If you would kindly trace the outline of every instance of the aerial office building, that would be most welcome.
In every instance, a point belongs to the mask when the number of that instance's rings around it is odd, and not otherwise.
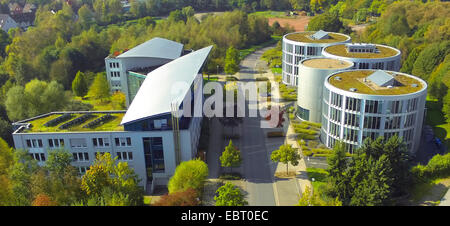
[[[380,70],[351,70],[333,73],[326,78],[323,91],[322,124],[320,139],[327,147],[332,148],[338,139],[345,143],[347,150],[351,153],[362,144],[363,140],[368,137],[375,139],[379,136],[383,136],[387,139],[392,136],[397,135],[403,138],[409,151],[415,153],[419,147],[425,108],[425,104],[427,92],[427,84],[422,79],[404,73]]]
[[[105,63],[107,79],[110,84],[111,92],[120,91],[126,95],[126,105],[129,106],[139,89],[142,83],[145,79],[148,73],[169,62],[182,56],[183,52],[183,44],[157,37],[143,43],[117,56],[110,55],[105,58]]]
[[[127,111],[103,111],[53,112],[13,123],[14,129],[13,136],[15,148],[27,149],[32,157],[42,164],[46,161],[48,151],[62,146],[73,154],[73,164],[83,174],[93,162],[97,153],[109,152],[113,157],[117,156],[120,161],[127,161],[141,179],[141,185],[151,191],[155,185],[165,185],[179,163],[194,158],[197,154],[197,146],[199,141],[202,118],[201,114],[192,114],[179,117],[171,117],[179,110],[192,111],[200,109],[203,101],[202,88],[203,77],[199,73],[212,47],[210,46],[178,58],[154,70],[147,74],[143,83]],[[187,103],[191,103],[191,108],[186,107]]]
[[[310,58],[302,60],[299,64],[299,69],[301,73],[299,77],[297,100],[297,116],[299,119],[313,122],[320,123],[322,118],[321,116],[322,98],[323,88],[326,77],[331,74],[338,71],[347,70],[353,68],[353,63],[349,61],[320,57],[322,58]]]
[[[297,86],[299,77],[299,62],[305,58],[318,57],[322,57],[322,49],[330,45],[351,42],[351,37],[347,35],[333,32],[326,32],[321,30],[316,32],[299,32],[287,34],[283,36],[282,47],[282,79],[283,83],[288,85]]]
[[[401,53],[398,49],[391,47],[383,45],[376,44],[358,43],[346,43],[344,44],[340,44],[332,45],[327,47],[322,50],[322,55],[325,57],[350,61],[354,63],[354,69],[379,69],[393,71],[399,71],[401,66]]]

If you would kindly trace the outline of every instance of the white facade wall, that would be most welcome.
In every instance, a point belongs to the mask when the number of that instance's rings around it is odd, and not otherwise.
[[[145,187],[147,184],[146,167],[145,169],[143,137],[162,137],[164,157],[164,163],[165,169],[163,173],[153,173],[153,181],[154,185],[166,185],[169,179],[173,174],[176,168],[173,137],[173,133],[170,129],[163,131],[124,131],[102,132],[79,132],[23,133],[13,133],[14,144],[16,149],[27,149],[31,153],[44,153],[46,160],[48,157],[48,151],[55,148],[50,148],[48,139],[64,139],[64,148],[72,153],[87,152],[89,157],[89,161],[79,161],[73,162],[73,166],[78,167],[89,167],[94,161],[96,152],[110,152],[112,157],[116,157],[118,152],[133,152],[133,160],[127,160],[129,166],[133,168],[141,180],[140,185]],[[192,159],[192,154],[196,151],[197,145],[193,146],[191,137],[199,137],[199,134],[191,134],[191,130],[180,130],[180,142],[182,161],[186,161]],[[99,147],[95,147],[93,143],[93,138],[107,138],[109,142],[109,146]],[[125,138],[127,137],[131,138],[131,146],[116,146],[115,142],[115,138]],[[28,148],[26,141],[28,139],[42,140],[42,147]],[[74,147],[71,142],[75,139],[84,139],[86,147]],[[191,127],[196,128],[200,128],[201,117],[198,121],[191,120]],[[38,164],[43,165],[43,160]],[[198,138],[195,142],[198,144]]]
[[[354,58],[334,55],[327,52],[325,47],[322,51],[322,56],[335,59],[345,60],[350,61],[354,63],[354,69],[378,69],[392,71],[399,71],[401,67],[401,52],[397,49],[389,46],[381,45],[375,45],[380,46],[392,49],[398,53],[395,55],[390,57],[380,58]]]
[[[337,33],[336,34],[347,36],[349,38],[346,40],[341,42],[327,43],[307,43],[295,41],[285,38],[290,34],[283,35],[282,46],[282,80],[284,84],[294,86],[298,86],[299,68],[299,62],[304,59],[308,58],[317,57],[322,57],[322,49],[330,45],[344,43],[351,43],[351,37],[343,34]]]
[[[372,132],[372,140],[379,136],[390,137],[395,133],[404,139],[410,152],[415,153],[420,145],[421,135],[424,117],[425,106],[427,91],[427,84],[422,80],[416,77],[402,73],[396,72],[396,73],[415,78],[423,85],[423,89],[414,93],[399,95],[372,95],[355,93],[337,88],[331,85],[327,80],[336,73],[332,74],[326,79],[324,88],[322,114],[322,125],[320,139],[327,147],[332,148],[337,140],[341,140],[347,145],[347,149],[350,153],[362,144],[364,137],[370,137],[370,132]],[[386,122],[389,118],[394,120],[399,120],[398,126],[393,126],[391,129],[385,128]],[[400,106],[398,111],[393,113],[389,107],[394,101],[398,101]],[[345,105],[351,101],[356,101],[358,109],[349,110]],[[377,101],[378,107],[377,111],[367,110],[366,105],[370,110],[375,108],[369,107],[370,101]],[[340,98],[340,104],[334,106],[333,101],[334,97]],[[392,126],[393,123],[387,123]],[[355,116],[352,120],[353,115]]]
[[[297,113],[303,112],[303,114],[297,114],[297,117],[302,120],[305,120],[313,122],[320,123],[322,118],[321,117],[322,99],[323,88],[325,80],[329,75],[335,72],[351,69],[353,66],[352,62],[344,61],[350,65],[345,68],[335,69],[313,68],[305,65],[302,63],[308,59],[306,59],[299,63],[299,69],[300,73],[297,92]]]

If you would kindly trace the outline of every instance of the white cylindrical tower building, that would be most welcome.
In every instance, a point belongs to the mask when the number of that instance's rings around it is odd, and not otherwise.
[[[401,51],[395,48],[388,46],[376,44],[358,43],[346,43],[344,44],[338,44],[332,45],[325,47],[322,51],[322,55],[326,57],[351,61],[355,64],[355,69],[378,69],[394,71],[399,71],[401,66]]]
[[[337,140],[342,140],[345,144],[348,152],[352,152],[362,144],[363,140],[369,137],[373,140],[382,135],[387,139],[392,136],[397,135],[403,138],[410,152],[415,153],[419,147],[423,122],[427,90],[426,82],[414,76],[398,72],[379,70],[351,70],[347,71],[334,73],[326,78],[323,91],[322,124],[320,139],[327,147],[332,148]]]
[[[325,78],[335,72],[353,68],[353,63],[349,61],[327,58],[309,58],[302,60],[299,64],[299,70],[301,75],[299,76],[297,102],[297,117],[302,120],[320,123],[321,121],[322,95]]]
[[[282,47],[282,79],[283,83],[288,85],[297,86],[298,82],[299,69],[298,65],[300,61],[306,58],[317,57],[322,56],[322,49],[330,45],[351,42],[351,37],[347,35],[338,33],[321,31],[313,32],[312,30],[307,32],[300,32],[290,33],[283,36]]]

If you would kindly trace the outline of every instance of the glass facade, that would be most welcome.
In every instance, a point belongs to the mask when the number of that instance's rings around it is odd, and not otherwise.
[[[128,88],[128,96],[130,99],[129,103],[130,101],[130,104],[136,95],[139,89],[146,77],[147,76],[145,76],[141,74],[129,71],[127,74]]]
[[[384,136],[386,140],[395,135],[403,138],[409,148],[413,146],[415,128],[417,121],[419,98],[415,98],[399,100],[366,100],[339,94],[330,89],[324,88],[323,94],[324,96],[322,104],[322,124],[321,139],[329,148],[333,147],[336,140],[342,140],[346,145],[347,151],[352,152],[367,138],[374,140],[380,136]]]

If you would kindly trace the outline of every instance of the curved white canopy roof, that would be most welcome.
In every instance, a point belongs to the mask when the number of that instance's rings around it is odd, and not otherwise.
[[[189,89],[213,46],[209,46],[196,51],[178,58],[156,69],[148,74],[147,76],[129,107],[121,122],[122,125],[128,123],[141,119],[146,118],[164,113],[171,112],[171,104],[174,103],[181,104]]]
[[[171,59],[175,59],[181,56],[183,48],[183,44],[162,38],[156,37],[141,44],[123,53],[116,57],[117,58],[140,57],[149,57],[158,58]]]

